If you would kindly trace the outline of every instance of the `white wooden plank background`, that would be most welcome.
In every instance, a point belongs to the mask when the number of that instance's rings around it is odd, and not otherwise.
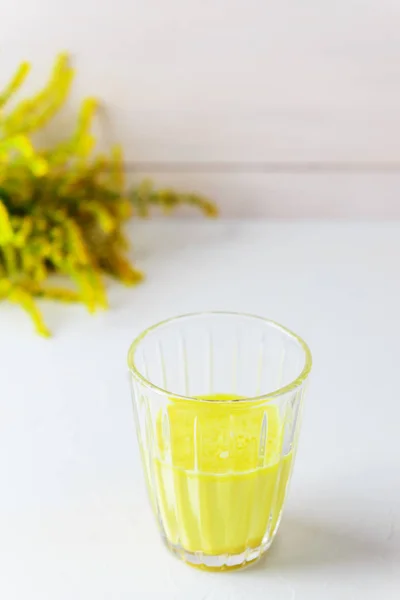
[[[90,93],[102,98],[104,109],[99,121],[102,143],[118,140],[124,145],[128,164],[138,163],[138,171],[149,171],[159,183],[185,186],[215,195],[226,215],[327,216],[400,216],[400,3],[396,0],[339,0],[330,3],[317,0],[167,0],[71,0],[62,3],[51,0],[2,0],[0,27],[0,78],[5,81],[22,58],[31,59],[36,67],[26,87],[27,91],[44,82],[53,58],[59,49],[69,49],[78,72],[70,104],[49,130],[47,135],[58,138],[72,124],[78,100]]]

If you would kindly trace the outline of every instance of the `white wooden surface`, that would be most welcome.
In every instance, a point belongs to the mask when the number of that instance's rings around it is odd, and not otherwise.
[[[148,275],[146,283],[133,290],[114,285],[110,288],[111,311],[91,318],[79,307],[43,306],[56,337],[49,341],[33,336],[28,320],[12,307],[0,306],[0,354],[1,376],[0,421],[0,597],[9,600],[127,600],[134,597],[143,600],[242,600],[246,598],[284,600],[397,600],[400,586],[400,518],[398,360],[400,285],[399,281],[400,225],[311,222],[259,222],[142,223],[134,227],[135,256]],[[298,331],[309,343],[314,355],[314,373],[307,402],[299,452],[291,491],[279,536],[265,560],[245,572],[209,575],[189,568],[168,554],[159,540],[147,502],[132,417],[126,369],[126,351],[134,336],[149,324],[178,313],[205,309],[222,309],[252,312],[271,317]]]
[[[72,0],[63,3],[52,0],[3,0],[0,23],[0,75],[5,81],[19,60],[30,58],[36,67],[27,90],[44,81],[54,55],[61,49],[68,49],[79,72],[70,105],[48,134],[57,137],[70,126],[79,98],[92,93],[104,100],[104,112],[100,122],[103,142],[119,140],[126,148],[127,162],[146,163],[157,176],[157,164],[173,163],[178,183],[202,191],[204,184],[196,168],[210,162],[221,167],[210,175],[210,186],[221,186],[228,192],[216,196],[227,215],[275,214],[288,215],[288,205],[297,204],[293,215],[331,215],[333,200],[343,205],[339,215],[399,215],[400,178],[384,175],[383,196],[391,199],[382,201],[379,179],[372,182],[365,172],[356,180],[357,194],[342,195],[342,171],[361,163],[366,171],[382,172],[392,163],[400,174],[400,72],[400,4],[395,0],[339,0],[335,2],[284,0],[276,2],[261,0],[167,0]],[[237,191],[236,179],[223,173],[237,169],[248,183],[247,201],[239,206],[229,197]],[[293,169],[293,163],[313,177],[313,184],[292,182],[283,176]],[[283,171],[281,179],[274,181],[269,174],[259,177],[265,168]],[[353,187],[352,174],[347,172],[345,187]],[[195,166],[188,181],[186,162]],[[159,173],[160,184],[169,178]]]

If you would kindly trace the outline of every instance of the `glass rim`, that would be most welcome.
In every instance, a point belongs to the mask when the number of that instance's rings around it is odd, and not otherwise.
[[[244,313],[231,311],[202,311],[183,314],[166,319],[150,326],[140,333],[134,340],[129,348],[127,360],[129,370],[136,380],[141,384],[159,394],[173,399],[200,403],[225,404],[240,404],[248,402],[267,402],[294,390],[302,386],[307,379],[312,369],[312,355],[310,349],[305,341],[298,335],[286,327],[275,321],[264,317],[248,313]],[[279,330],[293,339],[296,343],[300,345],[304,353],[305,359],[304,367],[298,376],[293,380],[284,386],[265,394],[252,397],[239,398],[230,400],[215,400],[208,398],[203,398],[196,396],[187,396],[170,391],[156,385],[143,375],[136,366],[134,358],[136,350],[141,342],[145,339],[147,335],[160,328],[171,323],[178,321],[203,316],[220,316],[243,317],[258,320]]]

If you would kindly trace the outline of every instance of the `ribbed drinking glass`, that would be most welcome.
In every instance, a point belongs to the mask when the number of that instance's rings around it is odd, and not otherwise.
[[[239,568],[256,560],[270,547],[278,528],[296,453],[304,395],[311,366],[311,355],[307,345],[300,337],[274,322],[250,315],[214,312],[180,316],[146,329],[132,344],[128,358],[137,433],[150,500],[163,538],[172,551],[191,565],[212,570]]]

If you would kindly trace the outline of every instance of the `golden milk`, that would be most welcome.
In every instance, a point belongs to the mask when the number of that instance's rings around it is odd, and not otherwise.
[[[250,548],[256,548],[272,536],[277,524],[283,504],[292,461],[292,453],[282,456],[283,430],[278,408],[274,405],[249,402],[223,402],[236,398],[225,395],[217,395],[209,398],[217,402],[204,402],[172,400],[166,411],[158,415],[156,437],[157,457],[154,462],[155,489],[160,519],[168,542],[189,552],[202,552],[209,555],[238,554]]]

